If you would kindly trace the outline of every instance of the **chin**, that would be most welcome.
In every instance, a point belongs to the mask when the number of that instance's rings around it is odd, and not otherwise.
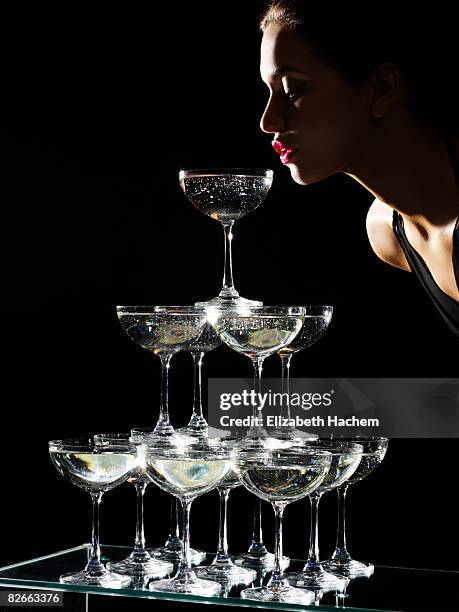
[[[315,183],[321,180],[321,178],[317,178],[312,176],[304,171],[296,165],[289,166],[291,174],[292,179],[299,185],[307,185]]]

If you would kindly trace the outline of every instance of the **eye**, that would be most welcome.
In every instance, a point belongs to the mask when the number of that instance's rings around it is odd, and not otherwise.
[[[290,102],[294,102],[300,98],[301,98],[304,93],[304,90],[300,89],[295,89],[297,90],[290,90],[285,92],[285,96],[289,99]]]

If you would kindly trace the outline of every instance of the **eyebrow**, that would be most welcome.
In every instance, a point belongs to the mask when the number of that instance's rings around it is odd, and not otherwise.
[[[278,79],[290,73],[295,73],[300,74],[305,76],[309,76],[309,74],[296,68],[288,66],[282,66],[276,70],[270,75],[269,76],[274,79]]]

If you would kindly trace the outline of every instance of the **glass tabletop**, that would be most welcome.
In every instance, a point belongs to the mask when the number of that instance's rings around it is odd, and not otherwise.
[[[203,597],[150,591],[143,583],[122,589],[82,586],[59,583],[58,575],[83,568],[87,561],[90,545],[84,544],[76,547],[0,568],[0,587],[27,589],[40,589],[76,592],[104,595],[113,595],[160,600],[200,603],[211,603],[215,605],[284,610],[317,610],[322,612],[335,610],[341,608],[353,612],[395,612],[428,609],[437,611],[444,610],[459,610],[459,601],[457,590],[459,572],[376,566],[374,576],[352,580],[344,596],[333,593],[326,593],[315,605],[306,607],[292,604],[266,603],[243,600],[238,596],[243,586],[234,586],[221,597]],[[102,545],[103,561],[118,560],[130,554],[131,548],[122,546]],[[292,560],[289,570],[300,570],[305,562],[301,560]],[[269,578],[269,574],[257,578],[265,583]],[[211,563],[214,554],[209,554],[205,563]]]

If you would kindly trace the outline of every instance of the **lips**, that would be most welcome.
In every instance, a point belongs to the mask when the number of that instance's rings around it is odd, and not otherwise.
[[[298,149],[292,147],[288,147],[279,141],[275,140],[271,142],[275,151],[280,155],[280,159],[283,164],[288,164]]]

